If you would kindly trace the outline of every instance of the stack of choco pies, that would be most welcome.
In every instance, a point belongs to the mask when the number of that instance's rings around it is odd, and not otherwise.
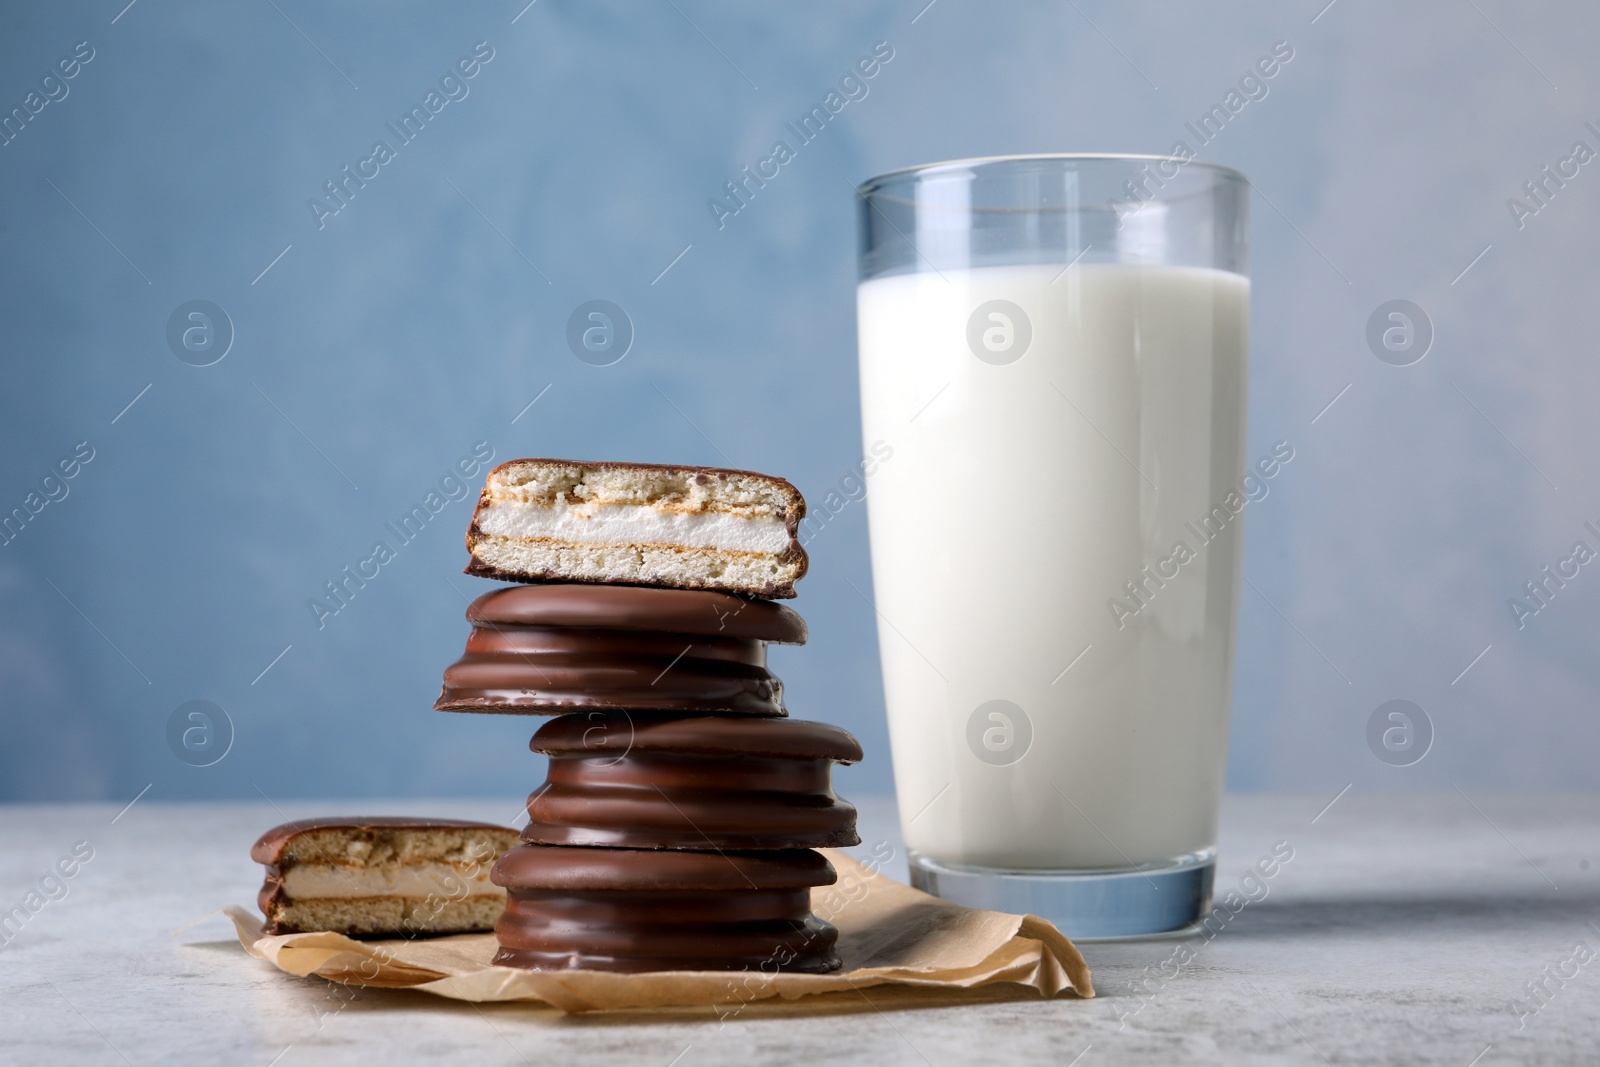
[[[491,470],[468,532],[469,574],[524,583],[480,595],[466,611],[472,628],[464,655],[447,669],[436,710],[555,716],[534,734],[530,748],[549,757],[548,778],[528,799],[529,824],[490,875],[508,893],[494,963],[537,970],[779,970],[821,973],[839,969],[836,929],[811,914],[810,889],[835,882],[835,870],[815,848],[858,844],[854,808],[831,792],[831,766],[863,758],[856,738],[832,725],[788,719],[780,682],[766,667],[767,643],[804,644],[806,623],[773,599],[790,597],[807,564],[795,535],[806,504],[784,479],[728,470],[516,459]]]

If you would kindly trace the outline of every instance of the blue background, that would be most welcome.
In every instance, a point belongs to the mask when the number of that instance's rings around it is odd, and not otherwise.
[[[1600,523],[1594,281],[1600,164],[1585,166],[1519,226],[1506,202],[1600,123],[1600,9],[1577,4],[1454,3],[982,3],[960,0],[785,6],[705,2],[397,4],[112,2],[6,6],[0,38],[0,109],[11,110],[82,40],[95,56],[0,152],[0,311],[4,325],[0,513],[18,506],[80,441],[95,455],[0,553],[0,798],[101,799],[418,794],[522,795],[539,779],[526,719],[434,714],[439,675],[464,641],[463,606],[487,585],[461,575],[469,503],[453,501],[321,630],[306,605],[483,440],[499,459],[529,454],[733,465],[787,475],[816,503],[851,473],[861,453],[854,360],[852,185],[875,172],[937,159],[1032,151],[1167,152],[1279,40],[1295,55],[1199,154],[1254,179],[1255,292],[1250,457],[1286,439],[1297,456],[1249,514],[1230,786],[1311,790],[1594,787],[1600,568],[1584,567],[1520,630],[1506,602]],[[816,534],[799,600],[813,642],[773,654],[794,713],[847,725],[872,755],[840,780],[843,793],[885,791],[891,784],[872,613],[863,503],[852,502]],[[707,204],[880,41],[894,56],[826,129],[721,229]],[[494,57],[338,214],[319,223],[307,205],[481,41]],[[1433,751],[1413,767],[1387,767],[1367,748],[1367,718],[1389,699],[1414,700],[1434,724]],[[1375,307],[1401,297],[1424,307],[1437,334],[1427,358],[1407,368],[1381,363],[1364,340]],[[627,358],[605,368],[580,362],[564,342],[568,315],[592,298],[618,303],[637,333]],[[167,319],[191,299],[220,304],[237,334],[220,363],[191,367],[168,348]],[[223,760],[193,768],[168,749],[168,718],[196,698],[224,707],[235,733]]]

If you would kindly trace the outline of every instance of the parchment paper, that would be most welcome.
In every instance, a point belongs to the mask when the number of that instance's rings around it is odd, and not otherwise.
[[[748,1004],[779,998],[793,1010],[837,1011],[840,991],[859,999],[861,989],[891,985],[896,1006],[925,1002],[946,1004],[965,995],[978,1002],[1002,997],[1093,997],[1089,968],[1073,944],[1051,924],[1036,917],[967,909],[902,885],[839,852],[822,849],[839,873],[837,884],[812,890],[812,911],[838,928],[842,970],[825,975],[762,972],[688,971],[623,974],[595,971],[536,972],[490,964],[498,944],[491,933],[416,940],[356,940],[334,932],[264,936],[261,917],[237,905],[226,909],[247,952],[297,976],[315,975],[350,985],[405,988],[470,1002],[536,1001],[570,1012],[708,1007],[725,1019]]]

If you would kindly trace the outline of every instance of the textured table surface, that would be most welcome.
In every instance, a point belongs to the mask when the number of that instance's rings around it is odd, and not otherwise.
[[[251,903],[260,875],[245,853],[257,833],[284,818],[329,811],[427,812],[509,820],[514,812],[483,804],[136,804],[119,815],[119,806],[0,807],[0,908],[28,913],[0,952],[0,1062],[146,1064],[193,1061],[267,1064],[405,1062],[676,1064],[851,1063],[1404,1063],[1600,1063],[1600,956],[1600,850],[1600,795],[1364,796],[1230,797],[1224,813],[1219,898],[1280,841],[1294,854],[1269,880],[1249,881],[1214,938],[1084,945],[1100,996],[1090,1001],[1017,1002],[900,1010],[865,1001],[852,1013],[800,1018],[745,1015],[720,1025],[714,1017],[572,1017],[526,1005],[474,1006],[404,991],[356,990],[289,976],[243,954],[224,918],[204,915],[225,903]],[[901,847],[890,802],[862,802],[862,838]],[[94,853],[67,878],[41,883],[77,847]]]

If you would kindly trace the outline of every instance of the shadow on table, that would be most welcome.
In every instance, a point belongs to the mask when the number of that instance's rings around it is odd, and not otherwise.
[[[1552,890],[1545,892],[1486,892],[1480,897],[1468,893],[1308,898],[1252,904],[1227,923],[1227,940],[1346,937],[1352,933],[1382,936],[1449,931],[1469,927],[1481,933],[1487,924],[1495,928],[1555,926],[1564,929],[1586,929],[1586,922],[1600,915],[1600,894],[1590,890],[1574,893]]]

